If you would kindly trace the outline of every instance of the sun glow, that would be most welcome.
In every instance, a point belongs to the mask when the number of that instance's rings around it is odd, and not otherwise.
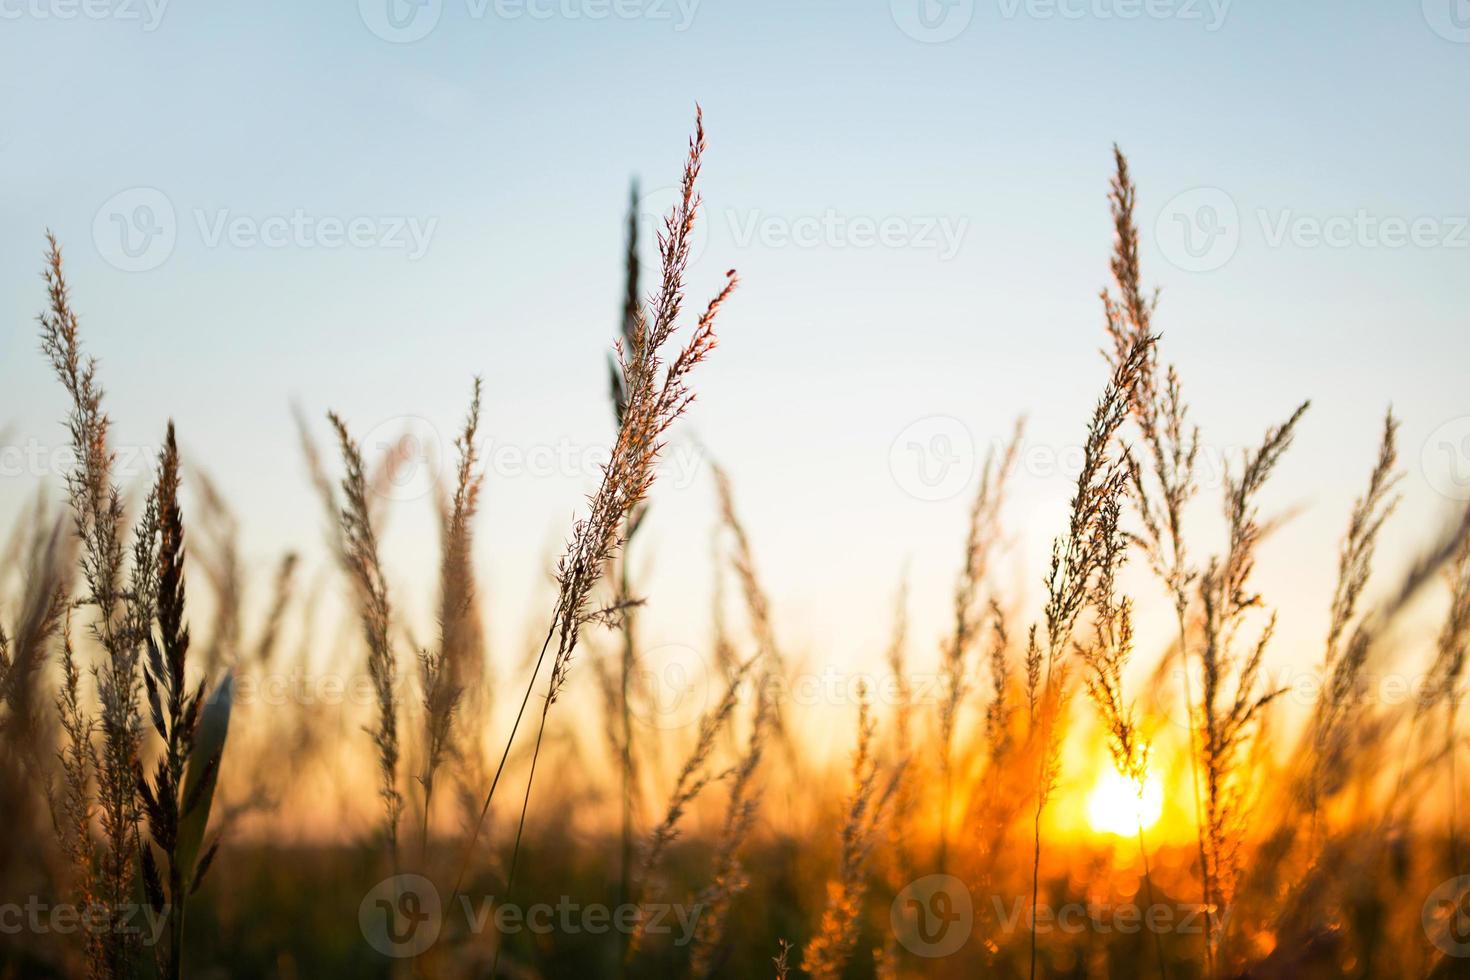
[[[1087,813],[1089,825],[1097,832],[1126,836],[1137,835],[1140,825],[1146,831],[1160,819],[1163,807],[1163,790],[1157,776],[1151,776],[1144,782],[1141,795],[1137,783],[1110,769],[1099,780],[1087,799]]]

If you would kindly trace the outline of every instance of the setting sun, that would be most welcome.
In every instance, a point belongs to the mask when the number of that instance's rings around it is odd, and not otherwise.
[[[1095,831],[1123,836],[1132,836],[1138,832],[1140,825],[1146,830],[1155,824],[1161,816],[1163,800],[1162,786],[1155,775],[1146,779],[1141,795],[1136,783],[1110,769],[1100,779],[1088,797],[1087,804],[1088,822]]]

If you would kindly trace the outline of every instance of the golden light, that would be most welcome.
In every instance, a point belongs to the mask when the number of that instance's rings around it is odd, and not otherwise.
[[[1103,774],[1087,799],[1087,814],[1089,823],[1095,831],[1123,836],[1132,836],[1138,833],[1140,823],[1145,831],[1159,820],[1163,807],[1163,790],[1157,776],[1151,776],[1145,781],[1141,795],[1137,783],[1110,769]]]

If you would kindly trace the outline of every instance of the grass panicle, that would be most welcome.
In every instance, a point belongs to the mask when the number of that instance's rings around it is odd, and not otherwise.
[[[387,584],[380,562],[377,540],[369,504],[370,495],[361,452],[343,420],[334,413],[328,413],[346,469],[340,485],[343,502],[337,517],[342,548],[339,558],[347,570],[355,590],[359,620],[368,651],[367,665],[378,715],[375,726],[369,730],[378,753],[379,793],[384,809],[383,837],[390,859],[396,874],[402,798],[398,785],[399,743],[397,709],[397,664],[390,637],[390,611]]]
[[[608,617],[589,606],[593,591],[622,545],[627,518],[648,496],[669,429],[695,399],[689,378],[716,346],[715,326],[721,309],[736,287],[737,278],[731,269],[724,284],[697,319],[686,342],[669,358],[669,344],[680,320],[693,231],[700,202],[696,187],[706,143],[701,111],[697,113],[695,135],[690,139],[679,195],[659,237],[660,283],[645,307],[639,306],[630,339],[616,345],[616,359],[625,397],[616,437],[596,491],[589,498],[587,516],[577,521],[556,570],[557,593],[548,630],[506,742],[506,746],[466,850],[472,852],[547,652],[551,660],[505,891],[510,892],[548,713],[566,685],[583,626]],[[460,880],[468,860],[461,862]]]
[[[455,441],[458,456],[453,497],[441,507],[441,531],[439,642],[436,650],[422,652],[419,656],[425,726],[425,754],[420,780],[423,792],[420,850],[427,850],[436,773],[447,754],[455,754],[454,724],[468,687],[480,680],[481,656],[480,624],[476,611],[476,594],[472,555],[472,531],[484,477],[478,470],[477,440],[480,421],[482,380],[474,379],[471,401],[463,426]]]
[[[816,934],[810,939],[802,953],[802,965],[807,974],[818,980],[834,980],[841,975],[857,946],[862,920],[863,905],[868,889],[868,872],[872,850],[897,781],[895,772],[884,784],[880,784],[881,766],[873,745],[876,729],[866,686],[859,684],[858,738],[852,765],[852,789],[843,824],[837,877],[828,882],[827,899]]]

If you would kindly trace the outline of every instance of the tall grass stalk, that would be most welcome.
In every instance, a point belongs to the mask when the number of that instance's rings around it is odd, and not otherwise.
[[[1053,729],[1060,720],[1065,699],[1066,669],[1061,661],[1070,646],[1073,631],[1100,577],[1109,575],[1122,554],[1116,545],[1118,516],[1127,488],[1127,456],[1115,457],[1112,443],[1134,400],[1136,387],[1153,349],[1154,337],[1141,337],[1114,368],[1108,384],[1094,410],[1084,445],[1083,460],[1071,502],[1067,532],[1054,543],[1046,582],[1044,670],[1034,630],[1028,652],[1028,688],[1033,720],[1039,723],[1037,790],[1033,814],[1032,909],[1030,976],[1034,979],[1037,968],[1037,938],[1034,912],[1039,900],[1042,816],[1056,778],[1057,760]]]
[[[379,793],[384,809],[383,834],[392,869],[396,875],[399,867],[399,827],[403,800],[397,784],[399,749],[396,697],[397,665],[390,637],[390,611],[386,580],[380,563],[377,540],[369,503],[370,495],[360,450],[343,420],[334,413],[329,413],[346,469],[341,485],[343,503],[338,516],[342,546],[341,557],[355,587],[360,623],[368,650],[367,664],[377,710],[377,727],[369,730],[378,753]]]
[[[1102,528],[1104,553],[1091,600],[1093,611],[1093,639],[1077,646],[1087,671],[1084,679],[1086,690],[1108,734],[1107,747],[1115,770],[1136,793],[1140,809],[1149,770],[1151,745],[1140,729],[1132,702],[1123,695],[1123,673],[1133,653],[1132,603],[1115,595],[1116,575],[1126,555],[1128,540],[1113,516],[1107,516]],[[1149,907],[1153,907],[1153,885],[1140,811],[1136,828]],[[1168,977],[1159,929],[1151,929],[1161,978]]]
[[[940,752],[942,795],[940,814],[940,836],[937,864],[941,872],[947,868],[953,788],[953,754],[955,730],[961,706],[966,696],[970,652],[982,628],[984,608],[979,599],[991,561],[1002,533],[1000,517],[1008,481],[1014,471],[1024,431],[1023,422],[1018,421],[1010,441],[998,456],[992,451],[983,468],[977,492],[971,507],[964,556],[953,593],[953,629],[942,652],[943,695],[939,706]]]
[[[141,846],[144,892],[156,913],[167,913],[169,929],[168,945],[155,950],[161,976],[175,980],[182,974],[185,909],[188,898],[200,887],[219,847],[218,839],[199,856],[190,828],[204,828],[224,746],[198,742],[207,676],[190,689],[186,678],[191,635],[185,620],[184,525],[179,498],[180,466],[174,428],[170,422],[159,464],[159,474],[154,493],[159,517],[157,631],[148,636],[144,678],[153,729],[164,744],[150,781],[138,765],[138,784],[149,832],[149,842]]]
[[[713,875],[710,884],[698,894],[693,905],[701,911],[691,956],[690,975],[696,978],[709,977],[714,973],[734,901],[750,884],[741,861],[740,852],[754,824],[762,794],[754,780],[763,758],[770,702],[757,696],[746,749],[733,773],[724,823],[716,846]]]
[[[482,380],[474,379],[471,401],[462,428],[455,441],[458,456],[453,497],[441,507],[441,537],[439,635],[438,649],[420,653],[420,671],[423,688],[426,751],[420,782],[424,790],[420,834],[420,852],[427,855],[436,775],[446,755],[456,755],[454,727],[466,689],[479,667],[479,622],[475,612],[476,594],[472,557],[472,532],[484,475],[478,471],[477,442],[481,411]]]
[[[1264,605],[1261,596],[1250,589],[1250,577],[1261,541],[1277,524],[1259,517],[1257,499],[1265,483],[1289,445],[1309,403],[1302,403],[1284,424],[1269,429],[1259,449],[1247,452],[1237,473],[1227,467],[1225,478],[1225,512],[1228,528],[1228,545],[1225,554],[1210,561],[1200,577],[1198,588],[1203,610],[1201,661],[1203,684],[1200,706],[1206,837],[1206,878],[1210,889],[1206,914],[1208,918],[1228,917],[1237,871],[1243,819],[1248,790],[1238,769],[1241,754],[1253,745],[1254,730],[1264,708],[1281,692],[1258,690],[1263,655],[1274,633],[1276,618],[1273,612],[1253,643],[1243,652],[1236,650],[1236,640],[1247,624],[1248,614]],[[1212,963],[1219,959],[1221,937],[1215,920],[1208,935]]]
[[[103,743],[93,772],[105,849],[95,866],[97,898],[117,917],[131,902],[139,840],[139,806],[136,775],[142,732],[139,704],[139,649],[152,620],[157,588],[154,555],[158,530],[157,501],[150,495],[133,536],[130,576],[126,570],[128,563],[123,499],[113,473],[115,458],[109,439],[110,420],[102,408],[103,391],[96,375],[96,361],[82,353],[78,315],[72,307],[58,241],[48,233],[45,272],[49,306],[39,317],[42,350],[71,401],[67,421],[74,461],[65,481],[75,534],[80,543],[82,582],[86,590],[77,602],[93,609],[88,632],[104,654],[104,662],[93,670],[101,709],[97,721]],[[111,976],[126,976],[136,945],[132,931],[107,929],[90,969]]]
[[[634,845],[633,837],[635,769],[631,699],[638,649],[631,567],[629,557],[632,542],[648,511],[645,504],[629,513],[623,534],[625,543],[616,561],[615,602],[625,609],[620,625],[620,641],[616,706],[618,727],[616,735],[620,780],[620,844],[619,889],[620,903],[627,902],[630,894]],[[631,345],[637,332],[641,309],[640,265],[638,231],[638,185],[635,179],[630,188],[624,261],[624,292],[620,325],[621,343]],[[621,426],[628,396],[616,358],[609,357],[609,387],[616,425]],[[627,936],[623,935],[625,959],[627,950]]]
[[[1389,411],[1385,417],[1379,451],[1365,493],[1354,502],[1339,554],[1338,573],[1330,606],[1329,623],[1322,666],[1327,683],[1312,718],[1313,751],[1307,789],[1312,845],[1318,837],[1325,799],[1335,793],[1341,785],[1350,742],[1359,736],[1362,674],[1370,647],[1371,626],[1362,622],[1349,634],[1359,604],[1369,579],[1379,532],[1400,501],[1392,492],[1402,476],[1396,473],[1398,420]]]
[[[739,702],[740,689],[754,661],[742,665],[730,680],[720,701],[700,718],[694,747],[680,769],[663,818],[647,840],[634,882],[635,904],[641,904],[651,891],[664,853],[678,835],[678,827],[687,809],[711,782],[737,774],[741,771],[715,772],[707,768],[719,735],[730,725]],[[637,955],[645,936],[642,919],[629,937],[624,954],[625,963]]]
[[[802,952],[803,969],[816,980],[834,980],[842,974],[857,944],[861,925],[862,905],[867,892],[867,876],[870,857],[882,819],[897,783],[897,772],[881,786],[879,761],[873,746],[876,728],[865,683],[859,683],[858,739],[852,765],[852,792],[848,802],[841,837],[841,848],[837,878],[828,883],[827,902],[816,934]]]
[[[1133,537],[1173,600],[1179,675],[1187,724],[1190,774],[1203,902],[1208,905],[1210,892],[1199,759],[1201,742],[1190,673],[1188,622],[1192,584],[1198,576],[1189,559],[1183,529],[1185,508],[1199,491],[1195,470],[1199,452],[1199,429],[1190,423],[1177,369],[1170,364],[1161,379],[1156,353],[1149,360],[1133,400],[1132,414],[1140,436],[1141,456],[1130,456],[1131,494],[1143,531]],[[1114,247],[1110,267],[1118,296],[1102,291],[1106,328],[1113,345],[1111,361],[1118,364],[1138,339],[1152,334],[1158,296],[1146,294],[1141,283],[1138,228],[1134,216],[1138,196],[1124,154],[1114,145],[1115,172],[1108,195],[1114,230]],[[1207,959],[1212,955],[1211,942],[1206,938]]]
[[[701,113],[696,114],[696,134],[691,138],[678,201],[666,219],[658,241],[662,265],[660,285],[644,312],[640,307],[632,340],[618,346],[618,364],[627,397],[620,426],[599,486],[590,499],[588,516],[577,523],[557,568],[558,593],[547,632],[497,770],[470,839],[453,895],[457,893],[547,651],[556,640],[505,889],[511,889],[537,762],[549,711],[564,688],[582,628],[591,621],[606,621],[618,611],[589,609],[590,596],[609,563],[621,549],[626,518],[648,496],[668,429],[685,411],[695,396],[688,383],[691,372],[716,347],[715,322],[737,283],[733,270],[697,321],[690,337],[665,368],[663,359],[682,310],[692,233],[700,201],[695,188],[706,143]]]

